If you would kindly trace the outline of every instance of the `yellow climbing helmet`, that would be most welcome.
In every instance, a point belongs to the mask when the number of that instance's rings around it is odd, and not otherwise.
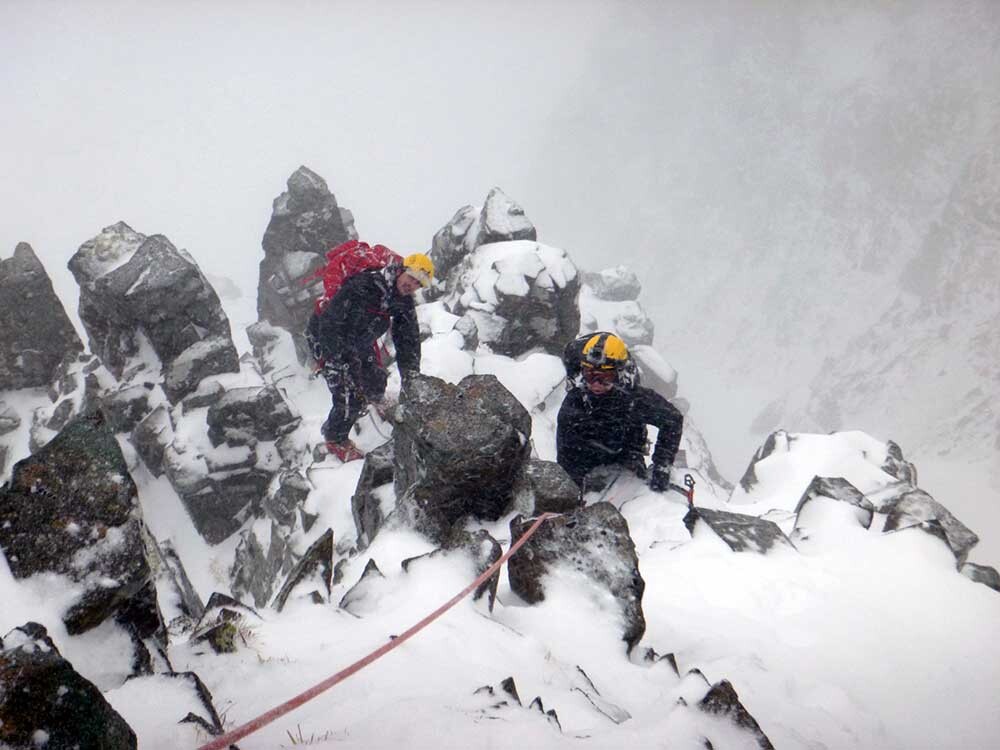
[[[623,340],[613,334],[601,333],[593,336],[585,342],[582,350],[581,365],[586,368],[604,370],[610,370],[617,369],[625,365],[629,359],[628,349]]]
[[[403,261],[403,265],[405,272],[417,279],[424,288],[428,287],[432,282],[434,275],[434,266],[432,261],[426,254],[420,253],[414,253],[405,257]]]

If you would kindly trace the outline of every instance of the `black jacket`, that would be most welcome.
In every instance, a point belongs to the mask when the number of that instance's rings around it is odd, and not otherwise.
[[[309,324],[310,332],[318,343],[323,357],[329,363],[345,365],[354,381],[362,384],[366,367],[374,360],[375,342],[391,328],[398,366],[401,374],[418,373],[420,365],[420,337],[413,297],[398,294],[395,285],[396,269],[388,269],[373,269],[362,271],[346,279],[331,300],[318,315],[314,314]]]
[[[670,402],[650,389],[642,387],[628,389],[619,387],[610,393],[596,396],[580,388],[572,388],[567,394],[559,411],[557,427],[557,461],[579,485],[591,469],[603,464],[626,463],[642,456],[645,448],[647,425],[657,426],[659,432],[652,458],[653,467],[669,467],[673,462],[680,443],[683,426],[683,416]]]

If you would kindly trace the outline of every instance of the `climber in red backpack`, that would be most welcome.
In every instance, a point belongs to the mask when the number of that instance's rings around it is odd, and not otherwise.
[[[327,255],[328,263],[315,275],[323,277],[325,292],[308,324],[306,338],[331,393],[333,404],[322,429],[328,451],[344,463],[364,456],[349,437],[350,430],[366,405],[381,403],[385,393],[387,377],[378,348],[378,339],[390,330],[396,353],[397,365],[404,382],[420,368],[420,340],[413,295],[420,288],[429,286],[433,278],[433,263],[426,255],[417,253],[401,258],[383,246],[350,241],[333,249]]]

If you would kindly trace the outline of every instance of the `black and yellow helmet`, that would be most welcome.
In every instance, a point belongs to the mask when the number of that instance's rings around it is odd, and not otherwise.
[[[589,369],[606,370],[616,370],[625,366],[630,360],[627,346],[618,336],[607,333],[597,333],[590,337],[583,345],[580,363],[581,367]]]

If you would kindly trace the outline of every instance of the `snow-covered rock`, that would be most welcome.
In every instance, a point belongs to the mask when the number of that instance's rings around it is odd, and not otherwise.
[[[478,344],[487,344],[492,351],[514,357],[539,347],[552,354],[560,354],[567,341],[576,336],[580,326],[580,315],[577,300],[579,280],[576,268],[565,251],[527,240],[498,242],[479,246],[454,269],[454,290],[445,302],[454,315],[470,318],[476,326]]]
[[[537,603],[545,600],[546,590],[545,577],[554,568],[562,566],[579,573],[586,579],[609,593],[621,613],[621,636],[631,651],[642,637],[646,627],[642,604],[645,583],[639,571],[635,546],[629,533],[628,523],[611,503],[597,503],[567,515],[549,519],[524,546],[524,553],[508,560],[508,571],[511,590],[528,603]],[[510,532],[512,541],[519,540],[534,520],[517,516],[511,521]]]
[[[436,378],[417,375],[403,393],[394,428],[394,482],[398,500],[397,517],[441,544],[447,538],[453,524],[467,516],[495,520],[502,516],[512,501],[515,480],[530,450],[531,421],[527,411],[494,376],[472,374],[455,386]]]
[[[703,524],[735,552],[747,551],[765,555],[773,549],[795,549],[777,524],[769,520],[740,513],[734,513],[706,508],[692,508],[684,518],[684,522],[692,536],[700,533],[699,526]]]
[[[605,269],[599,272],[583,272],[582,278],[583,285],[588,288],[593,296],[600,300],[618,302],[634,300],[638,300],[642,289],[641,283],[635,272],[624,266],[620,265],[613,268]]]
[[[81,351],[83,346],[65,311],[63,304],[54,291],[49,276],[29,244],[21,242],[17,245],[11,258],[0,261],[0,320],[4,321],[0,329],[0,391],[43,386],[50,382],[57,367],[65,358]]]
[[[958,520],[942,505],[927,493],[919,489],[912,489],[892,498],[883,530],[888,531],[900,530],[930,522],[936,522],[944,532],[945,540],[955,555],[959,566],[965,562],[969,552],[979,541],[978,536]]]
[[[262,240],[265,257],[261,262],[258,291],[258,319],[285,328],[299,340],[312,313],[315,301],[323,292],[320,279],[305,284],[305,279],[324,262],[326,252],[345,241],[358,238],[351,212],[338,206],[324,179],[303,165],[288,178],[287,189],[274,200],[272,215]]]
[[[69,267],[80,287],[80,317],[88,333],[91,350],[117,378],[127,378],[137,369],[157,374],[162,365],[167,377],[167,394],[175,401],[196,387],[201,378],[214,374],[238,371],[238,357],[232,342],[229,322],[217,295],[190,255],[176,248],[162,234],[146,237],[120,221],[82,245],[69,262]]]
[[[136,488],[114,436],[98,417],[76,419],[42,450],[15,464],[11,482],[0,490],[0,545],[14,578],[22,579],[41,574],[65,577],[75,591],[64,606],[61,618],[67,632],[76,635],[93,629],[112,618],[132,633],[138,666],[150,659],[143,641],[163,636],[150,567],[143,538],[143,523]]]
[[[5,747],[16,749],[89,747],[105,750],[136,750],[137,736],[119,713],[112,707],[97,687],[74,670],[73,665],[63,657],[43,625],[29,622],[6,634],[0,642],[0,742]]]

